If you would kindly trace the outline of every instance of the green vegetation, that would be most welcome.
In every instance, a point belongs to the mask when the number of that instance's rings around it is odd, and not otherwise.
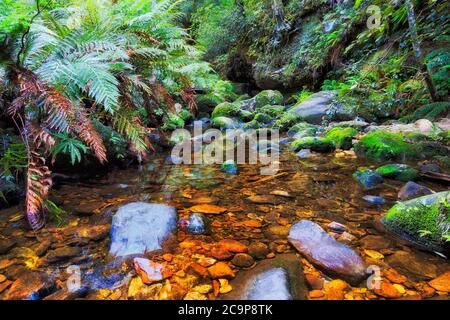
[[[355,146],[356,152],[363,152],[368,157],[374,159],[394,159],[412,155],[416,150],[415,146],[404,141],[404,137],[400,134],[392,133],[380,130],[370,132],[361,139]]]
[[[383,221],[387,228],[401,235],[407,236],[414,241],[427,247],[432,250],[442,250],[443,247],[449,236],[450,228],[449,202],[450,196],[449,192],[443,192],[441,193],[423,197],[398,204],[391,208],[383,219]]]
[[[334,145],[332,141],[326,138],[320,137],[305,137],[292,142],[291,145],[292,149],[296,151],[299,151],[303,149],[310,149],[311,151],[322,152],[329,152],[335,149]]]
[[[172,129],[184,126],[185,111],[182,115],[175,114],[175,106],[177,102],[194,112],[196,107],[194,88],[202,89],[208,97],[223,101],[230,95],[232,86],[213,72],[209,64],[201,60],[202,52],[193,44],[187,32],[179,24],[181,1],[160,0],[153,2],[137,0],[106,1],[56,1],[0,0],[0,41],[1,45],[0,66],[1,111],[5,113],[19,125],[18,130],[26,130],[22,141],[26,147],[27,166],[18,168],[17,173],[25,178],[27,214],[32,227],[37,230],[43,226],[42,212],[47,209],[45,200],[52,184],[50,171],[46,162],[47,158],[59,159],[58,154],[68,154],[71,164],[80,163],[85,155],[92,154],[102,163],[108,162],[107,155],[121,151],[115,158],[122,158],[131,154],[140,161],[145,157],[150,144],[146,134],[146,127]],[[130,152],[126,154],[116,147],[125,141]],[[112,131],[105,135],[100,134],[99,128],[106,132],[105,127],[110,127]],[[2,177],[7,177],[3,166]],[[106,135],[111,141],[104,141]]]
[[[407,165],[401,164],[387,164],[377,169],[376,172],[384,178],[389,178],[398,180],[406,182],[416,180],[419,174],[417,170]]]
[[[326,133],[325,136],[327,139],[331,140],[337,149],[341,149],[346,150],[350,149],[352,147],[352,143],[353,137],[357,135],[358,131],[357,130],[353,128],[349,128],[335,127]]]

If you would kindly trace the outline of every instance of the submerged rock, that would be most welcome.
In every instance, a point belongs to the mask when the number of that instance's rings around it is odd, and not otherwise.
[[[320,226],[313,222],[307,220],[303,220],[292,226],[288,238],[291,244],[311,262],[331,275],[344,279],[353,284],[359,284],[366,276],[365,266],[361,257],[352,249],[346,245],[340,243],[323,230]]]
[[[273,259],[261,261],[256,267],[250,270],[241,270],[231,284],[234,289],[229,293],[221,296],[221,299],[228,300],[306,300],[306,284],[300,260],[293,254],[282,254]]]
[[[177,217],[175,209],[169,206],[161,204],[150,204],[142,202],[135,202],[120,207],[116,214],[113,217],[111,231],[111,242],[110,253],[116,256],[124,256],[136,254],[142,254],[160,249],[163,242],[176,227],[176,223]]]
[[[419,197],[428,195],[433,194],[433,191],[427,187],[421,185],[411,181],[405,184],[401,189],[398,194],[398,198],[402,201],[404,201]]]
[[[376,196],[367,195],[363,197],[363,201],[364,200],[370,203],[377,204],[382,204],[386,202],[387,201],[383,198],[378,196]]]
[[[46,275],[42,273],[25,271],[19,274],[17,280],[14,281],[11,286],[7,292],[3,297],[3,299],[8,300],[35,300],[39,299],[48,294],[51,288],[54,284]]]
[[[0,255],[6,254],[7,253],[16,245],[16,241],[12,239],[7,239],[3,240],[0,240]]]
[[[165,275],[164,265],[144,258],[134,258],[134,267],[136,272],[142,280],[142,282],[146,284],[151,284],[163,280],[167,276],[167,272]]]
[[[314,154],[312,153],[310,149],[303,149],[301,150],[297,153],[296,154],[299,158],[304,159],[306,159],[314,157]]]
[[[202,214],[198,213],[194,213],[190,215],[188,222],[187,229],[189,233],[194,234],[201,234],[205,232],[206,230],[205,218]]]
[[[375,172],[369,169],[363,169],[356,171],[353,175],[353,177],[361,183],[366,189],[370,189],[374,188],[379,184],[383,182],[383,178],[378,174]]]
[[[231,175],[236,175],[238,172],[238,167],[234,160],[228,160],[224,162],[221,167],[221,171]]]
[[[438,271],[436,264],[428,255],[422,254],[416,254],[411,252],[401,251],[397,251],[392,255],[388,256],[385,260],[388,265],[393,268],[399,271],[413,281],[420,281],[432,279],[437,277]]]

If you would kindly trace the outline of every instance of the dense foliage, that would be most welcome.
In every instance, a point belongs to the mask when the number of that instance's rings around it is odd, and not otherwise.
[[[13,119],[23,140],[22,145],[4,135],[2,150],[2,184],[10,185],[19,169],[27,168],[25,176],[27,213],[32,227],[38,229],[43,226],[42,212],[49,208],[44,201],[52,184],[51,172],[47,163],[48,158],[57,159],[60,154],[68,154],[72,164],[80,162],[85,153],[93,154],[101,163],[107,162],[107,145],[113,151],[118,149],[116,145],[128,142],[128,149],[141,161],[151,144],[147,138],[146,127],[157,127],[177,116],[177,102],[190,112],[196,112],[195,89],[200,89],[223,100],[223,89],[215,86],[218,76],[213,73],[208,63],[200,61],[202,52],[194,46],[188,34],[178,23],[180,17],[179,6],[181,1],[103,1],[97,0],[79,1],[23,0],[19,1],[1,0],[0,5],[0,39],[2,47],[0,61],[1,109],[4,115]]]

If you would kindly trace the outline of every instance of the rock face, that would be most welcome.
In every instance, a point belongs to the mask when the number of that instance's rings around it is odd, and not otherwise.
[[[404,201],[423,196],[432,194],[433,192],[432,190],[426,187],[411,181],[407,183],[401,188],[401,189],[398,194],[398,198],[402,201]]]
[[[113,217],[111,231],[111,242],[110,253],[116,256],[124,256],[136,254],[140,254],[161,249],[162,243],[176,227],[177,214],[175,209],[169,206],[160,204],[150,204],[141,202],[137,202],[122,206]]]
[[[333,276],[337,276],[344,279],[353,284],[357,284],[363,280],[366,275],[364,263],[360,256],[348,246],[338,242],[321,228],[321,227],[313,222],[307,220],[303,220],[292,226],[288,238],[292,245],[310,261],[326,272]]]
[[[254,269],[248,270],[241,270],[231,284],[234,289],[229,293],[221,296],[221,299],[228,300],[306,300],[306,284],[300,261],[294,254],[282,254],[273,259],[261,261]]]
[[[314,94],[307,99],[301,103],[292,107],[288,112],[296,116],[303,118],[306,122],[314,124],[319,124],[322,122],[322,118],[329,112],[332,107],[331,104],[332,100],[336,97],[337,93],[334,91],[321,91]]]

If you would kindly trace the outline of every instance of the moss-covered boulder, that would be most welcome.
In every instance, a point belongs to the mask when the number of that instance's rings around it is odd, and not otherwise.
[[[304,149],[308,149],[312,151],[326,153],[326,152],[330,152],[334,150],[334,145],[331,140],[328,139],[323,137],[303,137],[305,138],[298,139],[291,143],[291,146],[294,151],[298,151]]]
[[[259,93],[254,97],[255,101],[255,110],[257,110],[267,105],[282,105],[284,98],[280,91],[274,90],[264,90]]]
[[[285,112],[285,107],[280,105],[266,105],[259,109],[258,112],[268,115],[274,118],[278,117],[283,114],[284,110]]]
[[[437,193],[399,203],[390,209],[382,220],[387,229],[409,240],[425,247],[431,250],[449,252],[450,236],[450,191]]]
[[[374,171],[369,169],[363,168],[365,169],[360,169],[353,174],[353,177],[363,185],[365,189],[372,189],[376,187],[381,183],[383,182],[383,178],[378,174]]]
[[[221,116],[212,119],[212,126],[216,128],[223,129],[236,129],[240,127],[239,121],[233,118],[225,117]]]
[[[174,130],[180,128],[184,128],[185,124],[185,121],[178,115],[173,114],[169,114],[164,120],[163,127],[161,127],[165,130]]]
[[[376,172],[384,178],[388,178],[406,182],[415,180],[419,177],[419,171],[405,164],[387,164],[377,169]]]
[[[279,116],[275,121],[273,125],[273,127],[282,131],[286,131],[299,121],[302,121],[302,119],[295,115],[287,112]]]
[[[253,121],[248,122],[243,125],[243,128],[244,130],[257,129],[261,128],[261,124],[257,121],[255,120],[251,120]]]
[[[239,103],[222,102],[214,108],[214,109],[211,116],[212,118],[221,117],[240,117],[241,115],[241,111]]]
[[[412,156],[416,153],[416,149],[413,145],[406,142],[402,134],[388,132],[379,130],[381,131],[373,131],[364,136],[355,146],[355,150],[359,153],[364,153],[368,157],[374,159],[394,159]]]
[[[267,124],[271,122],[273,119],[272,117],[266,114],[262,113],[259,113],[255,115],[254,120],[258,122],[259,123]]]
[[[352,143],[353,137],[354,137],[358,134],[358,130],[355,129],[350,127],[342,128],[344,127],[336,127],[326,132],[325,137],[332,141],[336,148],[339,149],[347,150],[352,148]]]
[[[289,134],[295,134],[301,132],[308,131],[311,135],[315,135],[317,131],[320,127],[315,125],[310,124],[306,122],[299,122],[290,128],[288,131]]]

